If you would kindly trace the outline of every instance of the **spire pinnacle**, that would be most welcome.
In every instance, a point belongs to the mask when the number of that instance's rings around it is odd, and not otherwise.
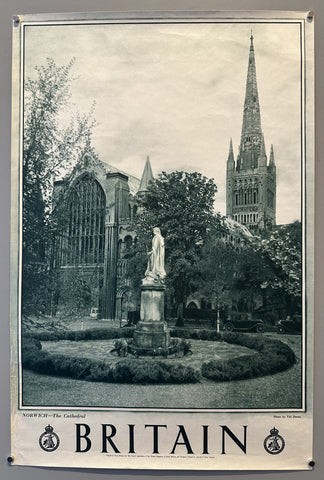
[[[232,138],[231,137],[230,142],[228,158],[227,162],[230,163],[234,163],[234,159],[233,148]]]
[[[266,157],[265,144],[264,139],[264,135],[262,134],[261,142],[260,157]]]
[[[146,161],[141,180],[138,192],[144,193],[147,192],[149,184],[154,178],[153,175],[150,160],[148,155]]]
[[[271,144],[270,153],[269,165],[272,166],[276,165],[275,164],[274,157],[273,144]]]

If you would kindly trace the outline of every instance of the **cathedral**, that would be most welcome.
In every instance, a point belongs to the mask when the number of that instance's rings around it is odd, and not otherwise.
[[[241,138],[238,155],[235,163],[234,157],[232,139],[230,143],[226,172],[226,216],[244,225],[254,232],[264,229],[270,228],[276,224],[276,168],[274,158],[273,146],[271,144],[269,162],[266,153],[263,133],[261,126],[261,119],[257,85],[255,57],[253,39],[253,35],[251,34],[245,97]]]
[[[55,181],[53,199],[60,216],[61,232],[57,237],[53,257],[53,269],[58,273],[60,290],[57,294],[57,309],[61,310],[79,302],[82,311],[90,313],[91,307],[98,311],[101,318],[118,320],[127,319],[128,312],[138,310],[138,296],[131,287],[127,273],[127,264],[128,252],[136,237],[130,226],[137,209],[135,194],[146,192],[149,183],[153,178],[150,162],[148,157],[141,180],[123,172],[115,167],[100,160],[90,149],[89,153],[85,152],[71,173],[61,180]]]
[[[60,230],[55,239],[51,267],[57,274],[59,290],[55,292],[55,311],[72,310],[79,304],[79,310],[87,315],[94,308],[102,319],[126,320],[129,312],[139,311],[139,299],[138,292],[134,292],[127,272],[129,250],[136,238],[136,233],[131,229],[132,221],[137,212],[136,195],[145,193],[153,176],[149,158],[147,158],[141,179],[136,178],[99,159],[89,144],[70,174],[54,182],[53,204],[59,215]],[[257,85],[253,38],[251,34],[251,38],[240,148],[236,163],[231,140],[227,164],[226,193],[226,212],[229,232],[235,236],[233,226],[241,224],[240,228],[253,233],[265,228],[271,228],[276,222],[276,169],[272,145],[268,163],[262,130]]]

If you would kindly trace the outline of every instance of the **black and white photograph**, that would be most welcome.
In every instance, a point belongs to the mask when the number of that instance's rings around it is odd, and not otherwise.
[[[274,422],[282,413],[300,415],[308,411],[307,388],[311,389],[309,341],[313,335],[311,262],[307,271],[306,258],[312,248],[313,217],[312,198],[312,118],[305,118],[308,107],[305,83],[305,19],[293,18],[172,18],[110,21],[99,16],[96,20],[52,18],[50,22],[27,20],[20,29],[19,44],[21,55],[16,81],[19,124],[13,158],[16,181],[14,195],[15,262],[17,357],[17,400],[19,412],[47,412],[39,445],[44,452],[59,451],[60,442],[52,412],[69,411],[84,422],[77,429],[77,452],[90,449],[90,433],[83,412],[106,412],[227,413],[272,413],[271,421],[263,431],[264,455],[278,458],[285,447],[284,433]],[[195,453],[185,426],[180,425],[169,450]],[[241,426],[234,434],[230,427],[221,427],[232,443],[245,453],[246,439]],[[114,453],[120,453],[112,424],[106,438]],[[203,426],[203,453],[207,454],[207,426]],[[133,453],[134,431],[130,430],[129,453]],[[155,436],[153,453],[159,453]]]

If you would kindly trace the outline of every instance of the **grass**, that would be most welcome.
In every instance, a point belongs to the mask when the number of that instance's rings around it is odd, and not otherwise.
[[[218,383],[205,379],[198,384],[174,385],[144,385],[108,384],[99,382],[93,383],[78,380],[45,376],[26,371],[23,375],[23,405],[64,406],[123,407],[127,408],[136,407],[193,408],[233,409],[238,408],[258,409],[263,408],[273,409],[282,408],[301,408],[301,361],[288,370],[273,375],[246,380]],[[283,335],[279,339],[288,344],[294,351],[299,361],[301,356],[301,336]],[[215,342],[196,342],[203,344],[213,343],[215,352]],[[268,334],[272,338],[279,338],[273,334]],[[84,355],[84,352],[80,350],[80,355]],[[189,362],[191,357],[187,357]]]
[[[112,364],[119,362],[121,358],[110,352],[114,348],[115,340],[75,341],[59,340],[61,341],[50,341],[42,342],[43,350],[52,353],[69,355],[73,357],[90,358],[96,360],[105,360]],[[226,360],[230,358],[253,353],[250,348],[242,346],[219,342],[196,340],[190,340],[191,345],[192,355],[178,358],[172,358],[172,362],[199,368],[200,369],[202,362],[214,359],[219,359]],[[159,361],[163,361],[163,357],[155,357]]]

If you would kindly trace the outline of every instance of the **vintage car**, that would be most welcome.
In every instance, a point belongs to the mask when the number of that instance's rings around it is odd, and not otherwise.
[[[90,318],[94,319],[98,319],[99,315],[99,308],[95,307],[92,307],[90,313]]]
[[[223,322],[223,330],[230,332],[233,331],[250,332],[254,332],[263,333],[266,329],[266,324],[260,319],[251,318],[251,315],[247,314],[239,314]]]
[[[291,319],[288,317],[284,320],[279,320],[277,324],[277,332],[282,334],[286,333],[297,334],[301,334],[302,332],[302,319],[301,315],[294,315]]]

